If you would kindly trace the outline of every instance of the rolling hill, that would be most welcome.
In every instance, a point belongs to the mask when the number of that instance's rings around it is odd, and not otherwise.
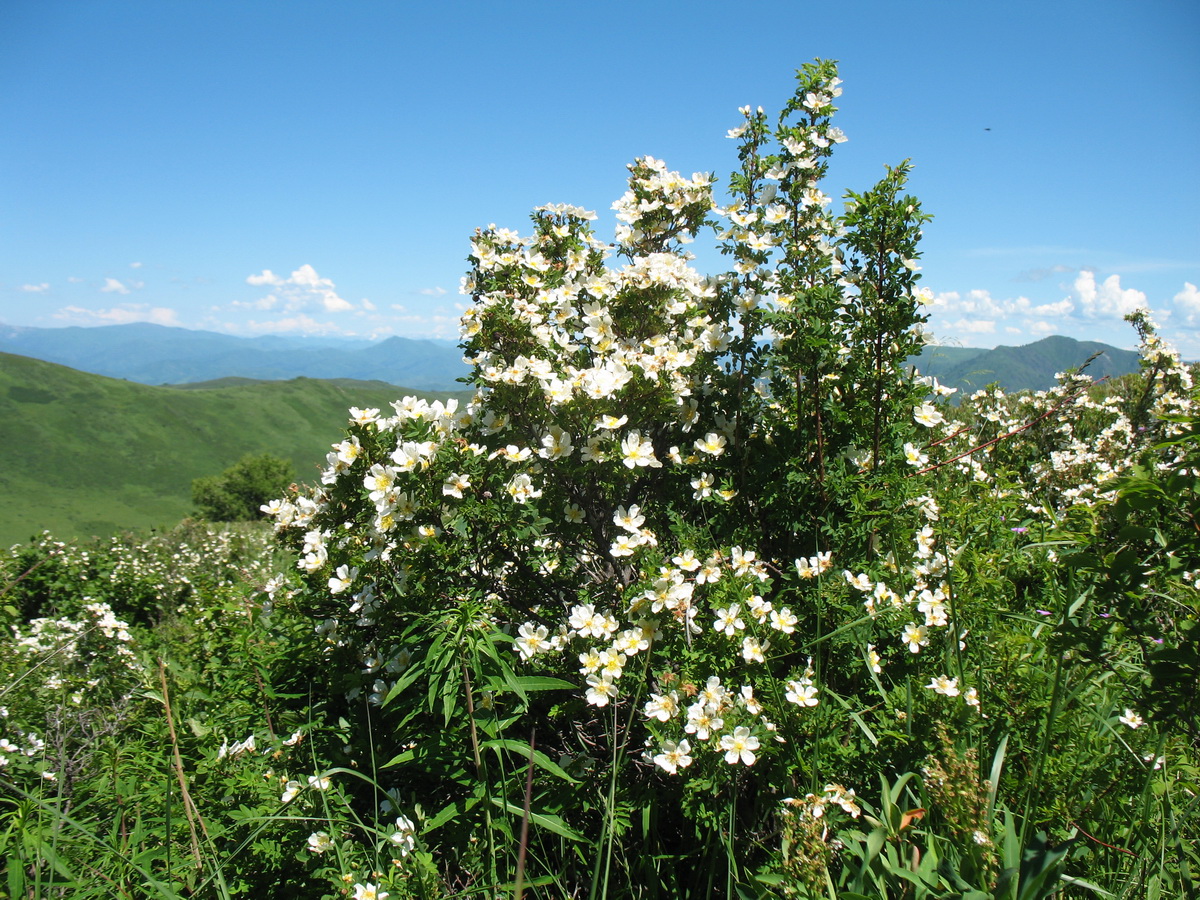
[[[1051,336],[1030,344],[1017,347],[1001,346],[988,350],[955,347],[929,346],[913,361],[922,374],[935,376],[943,384],[957,388],[965,395],[995,382],[1007,392],[1047,389],[1054,384],[1056,374],[1082,365],[1094,356],[1085,371],[1097,380],[1105,376],[1112,377],[1138,371],[1139,359],[1137,352],[1117,348],[1099,342],[1079,341],[1064,336]]]
[[[268,452],[292,460],[300,480],[312,480],[331,443],[341,435],[349,406],[382,407],[410,392],[431,398],[450,395],[416,391],[379,382],[325,381],[303,378],[274,382],[227,379],[214,383],[156,387],[90,374],[40,360],[0,353],[0,449],[7,462],[0,470],[0,546],[27,540],[44,528],[63,538],[110,534],[126,529],[173,525],[191,511],[190,488],[193,478],[219,473],[246,454]]]

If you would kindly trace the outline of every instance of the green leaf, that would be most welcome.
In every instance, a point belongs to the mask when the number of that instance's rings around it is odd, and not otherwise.
[[[543,828],[569,840],[582,842],[584,838],[572,829],[557,815],[545,813],[536,813],[531,810],[528,814],[529,821]],[[520,806],[498,798],[492,798],[493,804],[504,809],[515,815],[523,817],[526,813]]]
[[[508,750],[518,755],[522,760],[527,762],[532,758],[533,763],[549,773],[570,783],[575,784],[580,783],[540,751],[531,748],[529,744],[523,741],[511,739],[497,739],[481,743],[481,749]]]

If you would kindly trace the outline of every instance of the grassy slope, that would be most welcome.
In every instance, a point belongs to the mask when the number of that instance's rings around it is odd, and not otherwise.
[[[0,469],[0,547],[26,539],[46,528],[62,538],[109,534],[123,529],[171,526],[191,511],[190,486],[193,478],[218,473],[247,453],[269,452],[292,460],[300,480],[312,480],[331,442],[339,438],[350,406],[387,408],[388,403],[408,393],[446,397],[375,382],[323,381],[301,378],[283,382],[248,382],[222,386],[155,387],[98,376],[24,357],[0,353],[0,449],[8,463]]]

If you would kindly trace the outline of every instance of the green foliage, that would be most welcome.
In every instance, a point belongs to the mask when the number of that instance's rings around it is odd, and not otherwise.
[[[216,522],[255,521],[263,515],[260,508],[286,491],[294,478],[293,467],[289,461],[268,454],[247,455],[219,475],[197,479],[192,482],[192,499],[203,519]]]

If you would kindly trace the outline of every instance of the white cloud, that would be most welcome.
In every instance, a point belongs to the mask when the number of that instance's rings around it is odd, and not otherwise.
[[[137,269],[141,268],[144,264],[141,262],[130,262],[130,268]]]
[[[1069,297],[1054,303],[1047,304],[1031,307],[1026,311],[1032,315],[1055,318],[1069,316],[1075,310],[1075,305]]]
[[[436,286],[431,288],[426,288],[420,289],[417,293],[426,296],[440,297],[446,294],[447,290],[439,286]]]
[[[1024,296],[1001,299],[994,298],[988,290],[972,289],[964,296],[957,291],[945,292],[935,295],[932,306],[937,310],[945,314],[954,313],[1001,319],[1017,314],[1053,315],[1057,312],[1052,307],[1035,307],[1030,299]]]
[[[1093,271],[1081,270],[1073,283],[1074,292],[1078,298],[1084,314],[1089,317],[1112,318],[1122,318],[1127,314],[1147,305],[1146,296],[1143,292],[1133,289],[1123,289],[1120,285],[1120,276],[1116,274],[1111,275],[1098,285]]]
[[[361,301],[362,309],[370,311],[374,311],[377,309],[376,305],[372,303],[369,299],[363,298]]]
[[[104,286],[99,290],[106,293],[116,293],[126,295],[130,293],[129,288],[115,278],[107,277]]]
[[[247,276],[246,283],[255,286],[270,286],[276,288],[275,296],[285,312],[316,311],[330,313],[349,311],[355,308],[353,304],[339,296],[332,280],[321,277],[311,265],[306,264],[293,271],[287,279],[277,275],[267,268],[257,275]],[[257,306],[253,308],[271,308],[276,304],[272,303],[270,307]],[[234,305],[244,306],[248,304],[241,303]],[[300,321],[301,316],[291,321]]]
[[[43,293],[50,289],[50,284],[44,282],[37,284],[25,284],[20,287],[21,291],[29,293]]]
[[[1192,314],[1200,314],[1200,289],[1195,285],[1189,282],[1185,282],[1184,289],[1178,293],[1174,295],[1173,299],[1175,304]]]
[[[167,326],[179,326],[178,314],[176,310],[164,307],[150,307],[144,304],[125,304],[118,307],[94,310],[75,306],[64,307],[53,314],[54,318],[73,324],[86,325],[111,324],[128,324],[136,322],[145,322]]]

